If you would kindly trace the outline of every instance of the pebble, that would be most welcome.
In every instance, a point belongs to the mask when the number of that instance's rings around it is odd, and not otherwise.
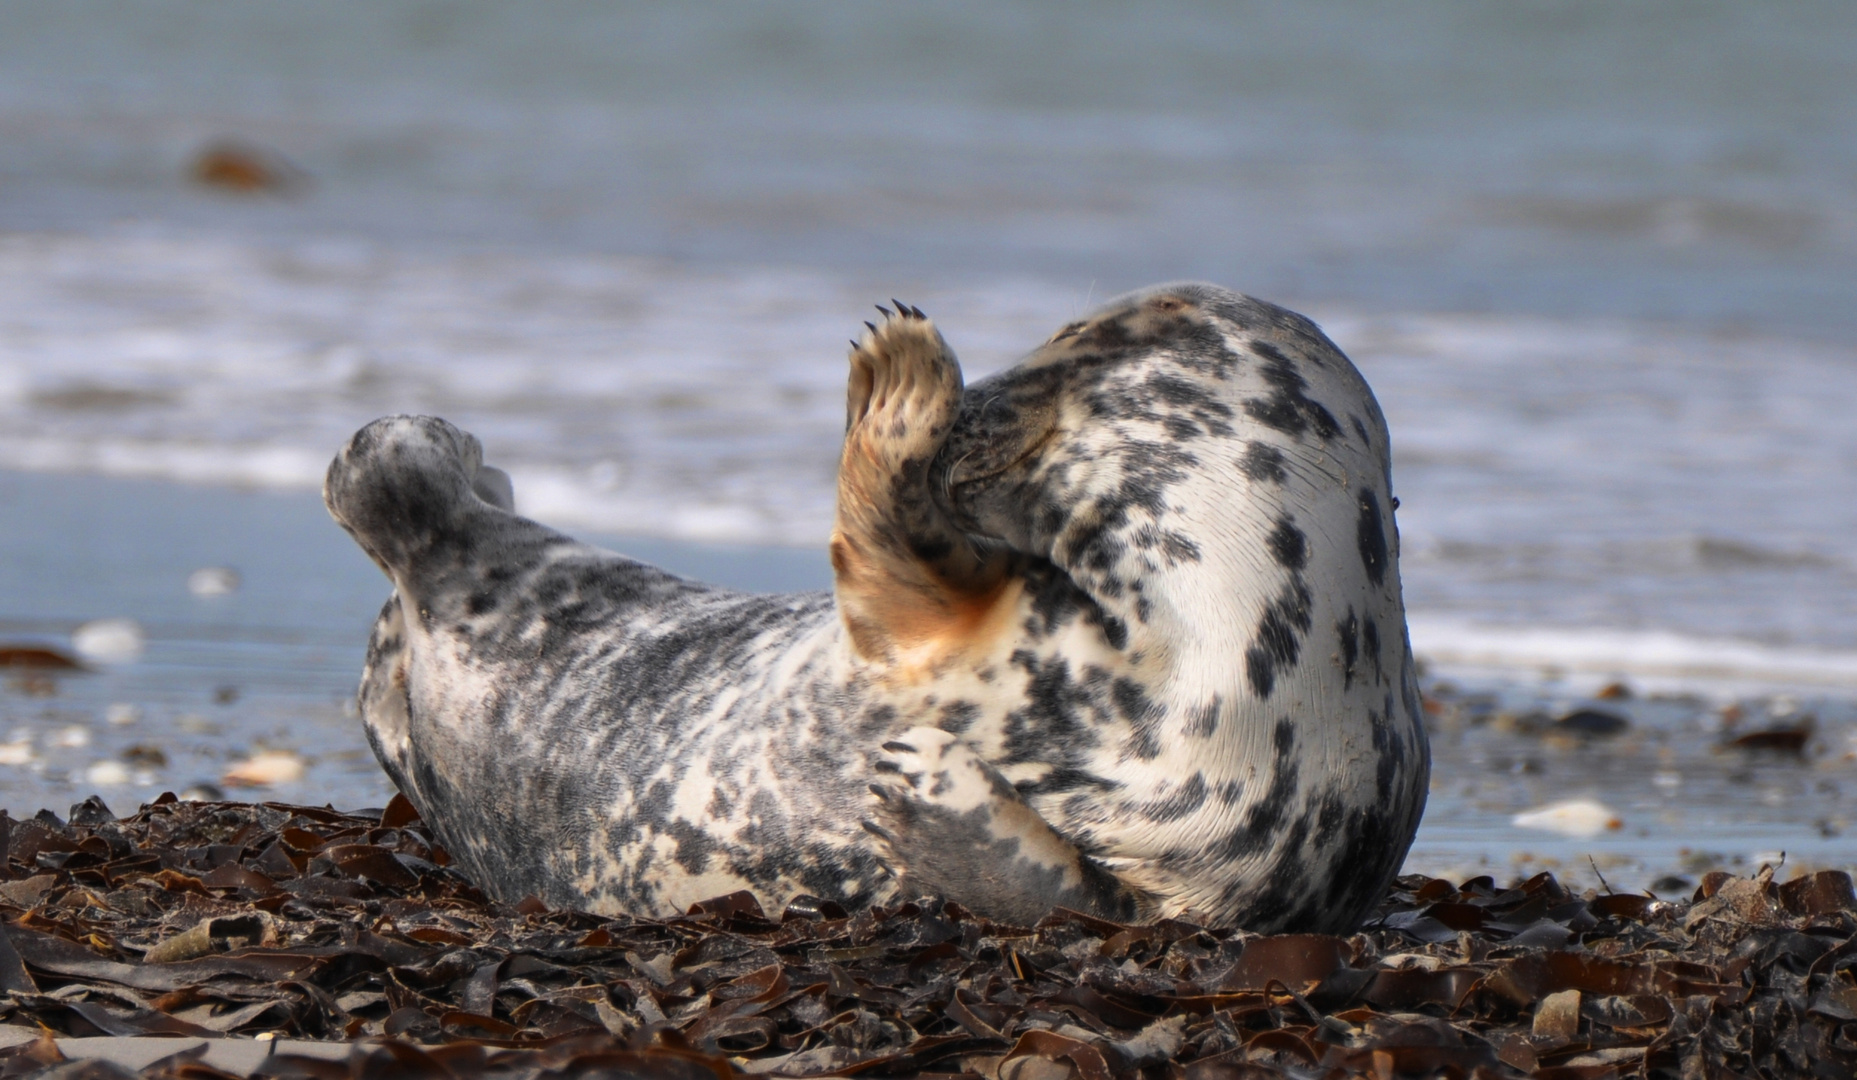
[[[109,706],[105,713],[105,719],[112,726],[129,726],[138,723],[141,719],[143,714],[141,709],[136,705],[127,703],[114,703]]]
[[[118,786],[128,783],[131,779],[129,770],[121,761],[105,760],[93,764],[83,772],[83,780],[89,784],[99,786]]]
[[[242,580],[238,571],[228,567],[206,567],[194,571],[187,580],[187,588],[194,596],[206,598],[230,595],[240,588]]]
[[[305,772],[305,764],[300,756],[290,751],[267,751],[260,752],[228,769],[220,780],[229,787],[264,787],[292,783],[301,780]]]
[[[0,765],[9,765],[16,766],[30,764],[34,759],[34,754],[31,742],[27,740],[19,740],[0,744]]]
[[[1629,720],[1614,713],[1595,709],[1580,709],[1564,715],[1555,721],[1555,729],[1562,732],[1589,737],[1608,737],[1620,734],[1629,728]]]
[[[1596,800],[1583,798],[1555,802],[1515,815],[1511,820],[1512,825],[1519,828],[1553,832],[1564,836],[1580,838],[1596,836],[1603,832],[1622,828],[1623,821],[1611,808]]]
[[[265,193],[285,193],[301,187],[308,178],[303,170],[276,151],[232,140],[220,140],[203,148],[193,162],[190,170],[192,178],[200,184],[242,194]]]
[[[135,621],[125,618],[106,618],[85,623],[78,627],[72,635],[72,645],[75,651],[87,659],[103,663],[126,663],[139,658],[145,647],[145,639],[142,629]]]
[[[58,730],[53,736],[51,741],[54,746],[62,748],[81,748],[89,746],[92,740],[91,732],[88,728],[78,725],[72,725]]]

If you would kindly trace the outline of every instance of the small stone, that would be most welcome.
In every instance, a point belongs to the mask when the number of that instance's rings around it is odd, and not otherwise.
[[[179,793],[179,798],[186,801],[195,802],[215,802],[224,800],[224,792],[215,785],[208,783],[199,783],[187,787]]]
[[[298,782],[305,774],[305,764],[300,756],[290,751],[266,750],[236,764],[221,777],[221,782],[230,787],[267,787]]]
[[[1570,1042],[1577,1037],[1580,1017],[1581,992],[1575,988],[1547,995],[1542,999],[1536,1010],[1533,1022],[1532,1033],[1536,1040],[1559,1045]]]
[[[1603,832],[1622,828],[1623,822],[1611,808],[1593,799],[1571,799],[1548,804],[1514,816],[1511,821],[1514,827],[1552,832],[1565,836],[1580,838],[1596,836]]]
[[[79,725],[71,725],[58,730],[52,737],[52,744],[57,747],[71,749],[88,747],[93,739],[89,728]]]
[[[130,771],[121,761],[105,760],[94,763],[82,774],[86,783],[97,786],[118,786],[126,784],[130,781]]]
[[[81,625],[72,633],[72,648],[86,659],[102,663],[128,663],[140,657],[145,647],[145,638],[141,628],[135,621],[125,618],[109,618],[91,621]]]
[[[1629,728],[1629,720],[1614,713],[1592,709],[1580,709],[1567,714],[1553,722],[1556,731],[1584,737],[1608,737],[1620,734]]]
[[[29,764],[34,761],[35,757],[30,740],[19,740],[0,744],[0,765],[20,766]]]
[[[105,718],[108,723],[114,726],[129,726],[138,723],[142,717],[142,710],[136,705],[125,703],[114,703],[109,706],[105,713]]]
[[[194,571],[187,580],[187,589],[195,596],[205,598],[219,597],[229,595],[237,591],[242,583],[238,571],[228,567],[206,567]]]
[[[166,766],[168,762],[167,754],[159,747],[146,744],[138,744],[125,749],[122,754],[123,760],[129,764],[157,768]]]
[[[192,179],[199,184],[239,194],[288,193],[299,188],[306,182],[307,176],[301,168],[274,150],[226,138],[205,146],[193,161],[190,171]]]

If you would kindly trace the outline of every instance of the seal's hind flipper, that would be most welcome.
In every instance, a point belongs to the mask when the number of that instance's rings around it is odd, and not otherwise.
[[[392,416],[372,422],[360,430],[333,461],[325,477],[324,500],[332,516],[393,579],[404,595],[414,583],[407,574],[443,551],[451,562],[471,559],[486,531],[507,531],[520,525],[540,531],[507,513],[513,500],[507,475],[482,465],[482,451],[477,439],[440,418],[420,416]]]
[[[872,785],[872,818],[863,824],[907,894],[931,891],[991,918],[1030,926],[1059,906],[1126,923],[1154,917],[1152,899],[1134,891],[1055,832],[998,772],[953,735],[934,727],[914,727],[884,744]]]
[[[979,549],[974,539],[952,524],[931,494],[932,465],[958,414],[963,386],[958,362],[931,322],[919,310],[898,304],[881,325],[873,324],[851,352],[846,434],[839,471],[837,511],[831,549],[839,608],[856,651],[866,661],[894,664],[974,625],[989,605],[1003,576],[1001,559]]]

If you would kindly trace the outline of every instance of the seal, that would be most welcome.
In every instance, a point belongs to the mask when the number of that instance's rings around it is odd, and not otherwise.
[[[359,695],[368,738],[384,767],[465,872],[495,895],[605,912],[664,915],[718,894],[749,889],[769,911],[808,896],[852,908],[932,892],[997,919],[1029,924],[1057,905],[1127,922],[1179,916],[1258,931],[1348,931],[1367,914],[1402,863],[1424,807],[1430,764],[1403,615],[1386,424],[1364,379],[1310,320],[1209,284],[1173,284],[1128,295],[1063,328],[1016,366],[965,388],[955,355],[921,311],[899,304],[852,345],[829,594],[754,595],[708,587],[577,541],[513,513],[509,481],[484,463],[478,441],[438,418],[394,416],[363,427],[329,467],[324,501],[395,586],[375,626]]]

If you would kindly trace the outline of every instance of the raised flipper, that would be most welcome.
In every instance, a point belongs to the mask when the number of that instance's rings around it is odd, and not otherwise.
[[[900,304],[856,343],[850,356],[846,435],[839,471],[837,513],[831,547],[839,611],[860,658],[885,665],[930,664],[987,616],[1003,578],[1004,554],[986,549],[952,523],[930,495],[931,463],[947,438],[960,406],[963,379],[956,358],[922,312]]]
[[[402,588],[401,576],[411,564],[431,551],[474,531],[475,520],[495,505],[485,494],[498,501],[507,498],[507,478],[498,472],[483,479],[484,494],[477,491],[483,455],[477,439],[439,418],[419,416],[393,416],[374,421],[355,434],[332,463],[325,477],[324,500],[333,517]]]
[[[871,787],[873,816],[863,827],[875,837],[885,862],[898,876],[907,896],[930,891],[995,919],[1029,926],[1059,906],[1119,921],[1138,921],[1155,917],[1153,900],[1131,889],[1052,830],[1003,776],[952,734],[933,727],[915,727],[884,744]]]

